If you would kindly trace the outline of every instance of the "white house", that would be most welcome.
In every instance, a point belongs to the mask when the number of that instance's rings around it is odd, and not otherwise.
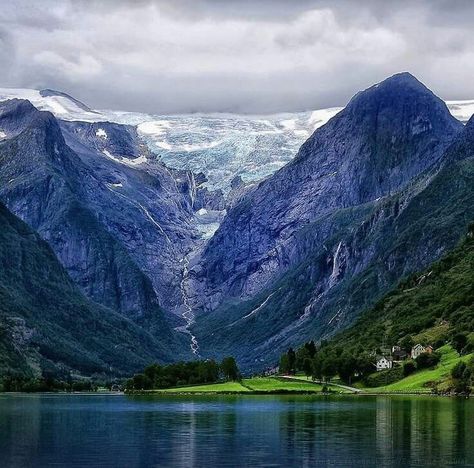
[[[381,370],[391,369],[393,366],[393,361],[391,357],[380,356],[376,363],[376,367],[377,371],[383,371]]]
[[[411,353],[411,355],[412,359],[416,359],[420,354],[424,353],[428,353],[428,354],[432,353],[433,349],[431,346],[424,347],[422,344],[417,344],[412,348]]]

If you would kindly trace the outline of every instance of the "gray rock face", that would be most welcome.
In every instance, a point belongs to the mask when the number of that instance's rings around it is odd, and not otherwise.
[[[450,115],[446,105],[411,75],[401,73],[355,96],[347,107],[314,133],[301,148],[294,160],[245,196],[228,214],[218,231],[205,250],[199,269],[197,290],[204,291],[211,301],[203,306],[211,309],[227,297],[251,298],[302,257],[295,257],[297,246],[296,233],[309,224],[337,210],[359,205],[389,195],[406,186],[412,179],[435,163],[454,137],[463,126]]]
[[[168,362],[176,358],[173,341],[162,331],[160,338],[117,313],[87,299],[73,283],[47,243],[36,233],[0,203],[0,355],[0,374],[3,378],[8,371],[30,377],[41,377],[42,371],[54,372],[65,379],[71,373],[76,374],[128,375],[141,369],[151,361],[159,359]]]
[[[440,199],[444,154],[464,127],[449,114],[444,103],[409,74],[401,74],[356,95],[347,107],[317,131],[302,147],[295,160],[250,191],[230,210],[217,232],[193,267],[192,276],[196,303],[201,309],[194,332],[200,339],[202,351],[237,355],[247,368],[259,368],[272,363],[281,349],[304,339],[328,336],[355,319],[358,313],[407,273],[427,264],[456,242],[465,227],[465,214],[458,212],[449,219],[449,235],[432,225],[431,218],[442,224],[453,200],[446,200],[442,210],[434,208]],[[463,181],[456,193],[457,202],[467,211],[473,190],[469,187],[470,173],[457,168],[459,179]],[[420,209],[423,203],[436,213],[436,217]],[[458,185],[452,173],[443,183]],[[418,228],[413,238],[406,232]]]
[[[135,127],[108,122],[91,123],[59,121],[47,112],[39,112],[28,101],[14,100],[0,104],[0,199],[48,242],[74,282],[90,298],[134,321],[179,358],[191,358],[189,343],[204,357],[236,356],[244,369],[259,369],[274,362],[280,351],[305,339],[326,337],[352,322],[357,315],[406,274],[430,263],[456,242],[474,216],[473,120],[465,127],[451,116],[445,104],[409,74],[399,74],[356,95],[348,105],[307,140],[294,160],[260,184],[247,184],[235,177],[226,199],[221,191],[208,191],[205,174],[168,169],[151,154],[140,138]]]
[[[51,246],[73,279],[89,297],[120,312],[158,334],[172,334],[163,314],[163,309],[170,311],[181,308],[182,300],[179,286],[182,274],[181,260],[192,245],[194,234],[189,222],[193,214],[191,196],[192,174],[171,172],[158,163],[148,164],[146,152],[138,140],[135,129],[114,124],[59,123],[51,114],[39,111],[24,101],[6,103],[0,107],[0,126],[10,138],[0,143],[1,188],[0,196],[12,211],[34,228]],[[184,344],[183,355],[187,352]]]

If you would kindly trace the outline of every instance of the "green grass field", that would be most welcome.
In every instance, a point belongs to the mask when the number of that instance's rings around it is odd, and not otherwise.
[[[243,379],[242,384],[252,391],[267,392],[276,392],[280,391],[285,392],[311,392],[318,393],[322,391],[322,386],[320,385],[309,382],[300,382],[269,377],[256,377],[258,378]]]
[[[231,393],[280,393],[321,393],[322,389],[321,385],[309,382],[288,380],[272,377],[257,377],[244,379],[240,382],[228,382],[212,384],[191,386],[152,390],[145,393],[181,394],[208,394]],[[340,388],[334,388],[333,391],[341,392]]]
[[[183,394],[220,394],[281,393],[322,393],[322,385],[313,383],[302,375],[296,375],[291,380],[278,377],[257,377],[244,379],[240,382],[230,382],[152,390],[144,393]],[[472,354],[460,357],[458,353],[448,344],[436,350],[442,356],[436,368],[419,371],[403,379],[386,386],[370,388],[357,385],[364,393],[389,393],[417,392],[431,393],[431,383],[442,384],[450,378],[451,369],[461,360],[467,361],[471,358]],[[339,393],[350,393],[348,390],[329,384],[327,386],[333,391]]]
[[[166,389],[154,390],[151,392],[158,393],[246,393],[250,391],[248,389],[237,382],[225,382],[221,383],[182,387],[175,387]]]
[[[472,354],[460,357],[458,353],[449,345],[445,345],[436,351],[442,356],[439,364],[433,369],[428,369],[417,372],[398,381],[386,386],[373,388],[364,388],[363,390],[370,392],[412,392],[423,392],[430,393],[431,390],[430,383],[442,383],[450,378],[451,369],[460,361],[468,361],[472,356]]]

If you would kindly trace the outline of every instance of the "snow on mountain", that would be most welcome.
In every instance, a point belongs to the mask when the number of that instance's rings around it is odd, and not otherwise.
[[[0,88],[0,101],[17,98],[18,99],[25,99],[31,102],[34,106],[40,110],[50,111],[57,117],[64,120],[79,120],[86,121],[107,120],[101,118],[101,114],[91,109],[87,106],[76,99],[64,93],[48,89],[44,90],[38,90],[18,88]]]
[[[65,93],[49,90],[14,89],[0,88],[0,101],[15,98],[27,99],[40,110],[48,110],[61,120],[95,122],[107,121],[137,126],[138,132],[146,142],[151,152],[169,167],[205,173],[208,180],[205,184],[211,189],[221,189],[226,193],[230,188],[230,183],[236,176],[240,176],[244,182],[258,181],[270,175],[288,163],[294,156],[303,142],[318,128],[343,109],[338,107],[305,112],[276,114],[272,115],[198,114],[163,116],[132,112],[103,110],[95,111]],[[450,112],[458,119],[465,123],[474,113],[474,100],[447,101]]]
[[[474,113],[474,100],[463,100],[459,101],[447,101],[446,103],[452,115],[462,122],[467,122]]]
[[[207,186],[212,189],[229,190],[231,181],[237,176],[241,176],[245,183],[259,180],[273,173],[292,159],[301,144],[317,128],[322,125],[340,110],[339,108],[310,112],[264,116],[222,115],[188,115],[161,117],[160,120],[148,121],[138,125],[138,132],[146,141],[151,151],[169,166],[181,169],[190,169],[196,172],[204,172],[208,178]]]

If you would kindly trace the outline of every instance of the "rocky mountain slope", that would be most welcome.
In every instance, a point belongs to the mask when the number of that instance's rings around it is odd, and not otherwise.
[[[37,106],[54,112],[40,111],[24,98],[0,102],[0,199],[48,243],[74,283],[90,299],[132,321],[150,339],[165,344],[175,359],[235,355],[244,370],[257,370],[274,363],[282,349],[305,340],[328,337],[352,323],[360,313],[407,274],[426,266],[455,244],[473,217],[473,120],[464,125],[453,117],[445,103],[409,74],[403,72],[356,95],[345,108],[282,117],[183,116],[165,117],[96,112],[68,95],[51,90],[23,92]],[[291,149],[317,128],[293,159]],[[465,115],[470,103],[457,103],[456,113]]]
[[[293,159],[299,148],[310,135],[340,111],[343,107],[335,107],[301,112],[264,115],[216,114],[155,115],[133,112],[92,109],[78,100],[62,92],[51,90],[12,89],[0,88],[0,101],[16,98],[29,100],[38,109],[52,112],[59,119],[69,121],[100,122],[111,122],[134,126],[154,157],[165,163],[168,167],[205,173],[207,180],[204,184],[211,190],[221,189],[225,192],[229,191],[232,180],[237,176],[247,183],[259,181],[275,172]],[[446,101],[450,113],[460,121],[466,122],[474,112],[474,100]]]
[[[73,283],[49,246],[30,228],[0,204],[0,377],[9,372],[37,378],[44,372],[66,375],[89,375],[93,374],[126,375],[157,359],[171,362],[175,357],[176,350],[181,344],[174,341],[171,333],[162,333],[159,341],[155,336],[119,314],[86,299]]]
[[[473,217],[472,155],[468,150],[461,155],[457,145],[470,138],[471,121],[465,128],[450,115],[444,103],[409,74],[399,74],[355,96],[346,108],[316,132],[303,146],[294,160],[270,178],[262,182],[229,211],[221,226],[192,270],[196,306],[202,308],[194,333],[200,337],[203,352],[236,353],[249,368],[271,364],[275,358],[273,351],[305,339],[325,337],[350,324],[359,313],[404,275],[438,258],[445,249],[452,247]]]
[[[138,140],[134,128],[108,123],[97,124],[60,122],[49,112],[38,111],[28,101],[13,100],[0,104],[0,127],[6,137],[0,144],[0,197],[14,213],[26,222],[48,242],[72,278],[90,298],[121,313],[160,337],[163,329],[167,334],[169,325],[162,310],[180,312],[183,302],[182,293],[179,287],[183,272],[182,261],[197,236],[190,220],[193,216],[193,201],[197,190],[192,173],[172,173],[161,164],[147,164],[147,151]],[[186,356],[185,346],[182,355]]]
[[[471,225],[466,237],[457,246],[438,261],[429,265],[426,270],[412,274],[379,300],[374,307],[363,313],[354,325],[334,337],[328,345],[332,347],[343,344],[345,351],[370,350],[378,349],[382,343],[397,343],[407,336],[415,337],[415,342],[421,342],[435,346],[459,333],[467,335],[466,352],[471,352],[474,348],[474,225]]]

